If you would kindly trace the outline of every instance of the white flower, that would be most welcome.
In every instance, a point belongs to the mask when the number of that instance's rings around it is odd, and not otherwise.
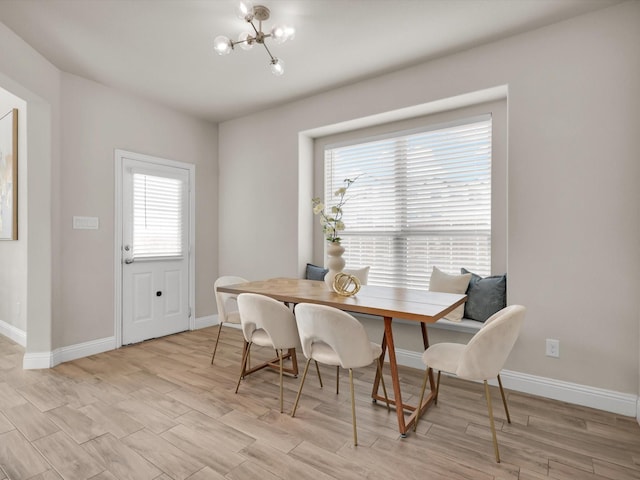
[[[355,182],[356,179],[344,179],[345,186],[335,191],[335,196],[340,197],[338,203],[329,209],[330,217],[327,213],[326,207],[319,197],[312,198],[313,212],[316,215],[320,215],[320,223],[323,228],[323,232],[327,241],[340,243],[340,238],[337,232],[345,230],[345,225],[342,220],[343,212],[342,207],[346,202],[345,195],[349,187]]]

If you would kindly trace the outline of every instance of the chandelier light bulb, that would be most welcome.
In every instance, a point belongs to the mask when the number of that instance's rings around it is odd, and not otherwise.
[[[237,10],[237,16],[242,20],[247,22],[251,22],[254,17],[254,13],[253,4],[248,1],[242,0],[238,3]]]
[[[233,47],[231,41],[228,37],[221,35],[214,38],[214,50],[220,55],[226,55],[230,53]]]
[[[285,26],[285,35],[287,40],[293,40],[295,37],[295,28],[290,26]]]
[[[274,42],[279,44],[283,43],[288,40],[293,38],[295,34],[295,28],[284,25],[277,25],[272,28],[271,33],[271,37],[273,38]]]
[[[248,32],[244,32],[239,35],[238,40],[238,44],[241,48],[245,50],[249,50],[253,48],[255,42],[255,38]]]
[[[283,75],[284,71],[284,62],[280,59],[274,57],[272,61],[270,62],[270,66],[271,70],[274,75],[279,76]]]

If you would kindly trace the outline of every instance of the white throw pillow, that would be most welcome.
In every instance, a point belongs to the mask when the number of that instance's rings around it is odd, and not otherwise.
[[[465,294],[471,278],[471,274],[451,275],[443,272],[434,266],[433,269],[430,280],[429,291],[445,293]],[[458,307],[444,317],[449,321],[460,322],[464,314],[464,304]]]
[[[343,269],[343,273],[356,276],[362,285],[367,285],[370,266],[359,268],[347,268]]]

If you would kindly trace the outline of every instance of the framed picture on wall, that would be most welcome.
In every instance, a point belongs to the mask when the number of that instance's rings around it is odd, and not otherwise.
[[[0,240],[17,240],[18,236],[17,225],[17,178],[18,160],[17,156],[18,130],[18,109],[13,109],[0,118]]]

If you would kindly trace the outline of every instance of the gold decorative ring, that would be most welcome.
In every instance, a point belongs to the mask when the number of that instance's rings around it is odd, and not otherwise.
[[[361,289],[361,284],[358,278],[354,275],[343,273],[337,273],[334,279],[333,286],[333,290],[340,295],[345,296],[352,296],[356,294]]]

